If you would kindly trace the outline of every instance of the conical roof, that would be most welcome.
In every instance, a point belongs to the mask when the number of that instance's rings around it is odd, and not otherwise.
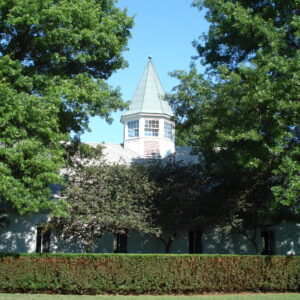
[[[128,111],[123,114],[123,117],[129,115],[141,113],[158,114],[164,114],[170,116],[174,115],[172,110],[168,102],[164,100],[165,92],[154,67],[151,56],[149,57],[149,61],[139,82],[135,92],[131,100]]]

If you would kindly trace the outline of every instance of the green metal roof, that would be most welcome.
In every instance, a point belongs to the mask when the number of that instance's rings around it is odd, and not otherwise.
[[[170,116],[174,115],[172,110],[168,102],[164,100],[165,92],[154,67],[151,56],[149,57],[149,61],[139,82],[135,92],[131,100],[128,111],[123,114],[123,117],[129,115],[141,113],[158,114],[164,114]]]

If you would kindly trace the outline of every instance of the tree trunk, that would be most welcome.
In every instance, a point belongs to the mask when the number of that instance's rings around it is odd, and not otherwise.
[[[257,233],[257,229],[256,227],[251,231],[253,231],[253,235],[251,236],[250,237],[248,233],[247,235],[247,231],[236,231],[240,234],[245,237],[246,237],[247,240],[254,246],[256,253],[256,254],[260,254],[261,251],[258,244],[256,240]]]
[[[166,254],[170,253],[171,246],[173,241],[173,239],[169,239],[168,241],[164,243],[165,245],[165,253],[168,253]]]
[[[94,248],[94,242],[90,240],[89,240],[85,246],[84,249],[85,247],[85,252],[88,253],[92,253]]]
[[[257,243],[256,240],[250,239],[248,240],[251,242],[255,249],[256,253],[257,254],[261,254],[261,252]]]
[[[261,250],[258,244],[256,239],[257,235],[257,228],[255,225],[255,228],[253,230],[253,236],[248,238],[250,239],[249,240],[253,245],[256,251],[256,254],[261,254]]]
[[[94,228],[91,228],[91,230],[89,237],[86,239],[85,250],[86,253],[90,253],[93,252],[94,246],[94,232],[92,230]]]
[[[168,239],[165,239],[161,237],[159,237],[159,241],[160,239],[164,245],[165,253],[168,253],[166,254],[170,253],[171,247],[171,246],[173,242],[177,236],[178,234],[176,233],[174,234],[173,235],[168,237]]]

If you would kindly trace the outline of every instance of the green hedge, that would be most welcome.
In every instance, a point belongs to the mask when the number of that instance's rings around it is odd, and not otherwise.
[[[153,255],[79,254],[0,254],[0,290],[4,292],[40,292],[86,294],[107,293],[130,294],[141,294],[145,293],[156,294],[181,293],[228,292],[260,291],[267,292],[284,292],[289,291],[300,292],[300,257],[266,256],[196,255]]]

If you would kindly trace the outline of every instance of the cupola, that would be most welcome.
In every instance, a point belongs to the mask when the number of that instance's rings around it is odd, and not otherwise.
[[[149,61],[139,82],[128,109],[121,117],[121,121],[124,125],[124,148],[132,151],[144,158],[153,158],[164,157],[175,152],[174,134],[175,135],[174,129],[173,112],[169,104],[165,99],[165,93],[152,61],[152,57],[149,55]]]

